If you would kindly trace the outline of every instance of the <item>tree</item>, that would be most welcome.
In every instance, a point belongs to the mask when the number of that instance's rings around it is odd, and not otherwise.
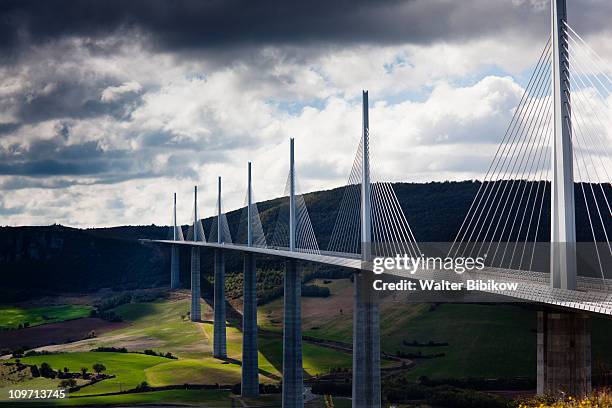
[[[69,371],[68,367],[64,367],[63,369],[64,373],[68,373]]]
[[[80,371],[81,371],[83,378],[85,378],[87,374],[88,370],[88,368],[86,367],[81,367]]]
[[[146,391],[150,389],[149,384],[145,381],[144,381],[140,383],[140,384],[136,386],[136,390],[141,391]]]
[[[33,365],[30,367],[31,375],[35,378],[40,377],[40,373],[38,368],[37,365]]]
[[[101,372],[106,370],[106,367],[101,363],[94,363],[92,367],[94,371],[98,374],[102,373]]]
[[[55,378],[55,373],[49,364],[45,362],[43,362],[40,367],[40,376],[47,378]]]

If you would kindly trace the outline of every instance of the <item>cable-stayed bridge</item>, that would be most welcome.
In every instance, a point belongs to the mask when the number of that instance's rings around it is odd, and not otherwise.
[[[538,393],[563,391],[578,395],[589,391],[591,385],[589,313],[612,315],[612,252],[609,237],[612,232],[610,133],[610,91],[612,84],[605,63],[567,21],[565,0],[552,0],[551,33],[487,172],[453,242],[444,251],[445,258],[484,258],[485,268],[460,273],[439,267],[408,272],[392,268],[384,273],[408,279],[459,282],[490,279],[518,283],[517,290],[480,288],[484,292],[543,305],[538,315]],[[192,320],[200,320],[200,248],[211,248],[214,254],[214,357],[226,358],[224,273],[226,251],[238,251],[244,255],[242,393],[246,396],[258,395],[256,292],[256,255],[276,256],[285,259],[283,357],[283,407],[303,407],[300,301],[301,282],[298,262],[311,262],[353,269],[354,273],[353,344],[353,407],[380,407],[380,326],[378,294],[372,289],[374,259],[402,255],[415,259],[426,255],[432,247],[418,242],[391,184],[371,179],[377,164],[370,161],[370,137],[368,93],[363,91],[363,131],[327,247],[321,248],[296,178],[294,140],[290,140],[288,177],[273,229],[264,231],[253,192],[251,162],[248,166],[246,196],[239,229],[232,235],[222,206],[221,177],[218,181],[216,214],[207,238],[197,208],[197,187],[194,192],[193,221],[185,237],[176,219],[176,195],[170,239],[153,241],[172,246],[171,287],[178,287],[178,246],[191,246]]]

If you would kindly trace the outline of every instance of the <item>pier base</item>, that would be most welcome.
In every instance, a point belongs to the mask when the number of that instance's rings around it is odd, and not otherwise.
[[[201,311],[200,300],[201,296],[200,285],[200,247],[192,247],[191,252],[191,310],[190,315],[191,321],[197,322],[201,320]]]
[[[378,297],[372,287],[373,273],[362,271],[354,275],[354,299],[353,322],[353,341],[352,404],[353,408],[381,408],[380,357],[380,326]]]
[[[176,289],[180,287],[180,275],[179,271],[180,271],[179,267],[180,263],[179,261],[180,253],[178,245],[172,245],[171,250],[171,272],[170,289]]]
[[[248,253],[244,255],[243,278],[243,334],[242,357],[242,374],[241,395],[245,397],[259,396],[258,365],[257,326],[257,307],[256,284],[256,264],[254,255]]]
[[[302,357],[301,318],[301,278],[295,260],[287,260],[285,264],[284,289],[283,354],[283,373],[282,396],[282,408],[303,408],[303,380]]]
[[[213,339],[213,357],[223,359],[227,358],[226,333],[226,315],[225,292],[225,264],[224,251],[217,249],[214,252],[214,316]]]
[[[584,314],[561,312],[539,311],[538,316],[537,347],[537,393],[557,395],[564,393],[575,397],[579,397],[588,394],[591,390],[591,341],[589,317]]]

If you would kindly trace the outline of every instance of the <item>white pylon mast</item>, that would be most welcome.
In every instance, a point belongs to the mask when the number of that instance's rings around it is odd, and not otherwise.
[[[251,168],[251,162],[248,162],[248,176],[247,199],[247,244],[249,247],[252,246],[252,224],[251,226],[252,218],[251,210],[252,202],[252,191]]]
[[[295,250],[296,221],[295,216],[296,212],[295,207],[295,173],[294,150],[294,140],[292,137],[290,140],[290,184],[289,207],[289,248],[291,252]]]
[[[174,193],[173,198],[173,240],[175,241],[178,239],[177,234],[177,218],[176,199],[176,193]]]
[[[551,0],[551,28],[553,57],[552,66],[552,79],[554,110],[553,124],[554,128],[552,147],[551,214],[551,260],[550,264],[551,286],[555,288],[576,289],[576,243],[572,137],[570,86],[568,78],[570,77],[568,56],[567,51],[569,47],[564,25],[567,20],[566,0]]]
[[[221,214],[222,216],[221,210],[222,206],[221,199],[221,178],[219,175],[218,180],[218,206],[217,210],[218,214],[217,237],[217,243],[221,243],[223,242],[222,235]]]
[[[368,91],[363,91],[362,96],[363,121],[362,140],[363,149],[362,154],[362,174],[361,197],[361,243],[362,261],[371,261],[371,196],[370,191],[371,187],[370,182],[369,153],[369,120]]]
[[[198,238],[198,233],[199,231],[197,227],[198,216],[197,209],[197,186],[194,186],[194,211],[193,232],[193,241],[198,241],[199,237]]]

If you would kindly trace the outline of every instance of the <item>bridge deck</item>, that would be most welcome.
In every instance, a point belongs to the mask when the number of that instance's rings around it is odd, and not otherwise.
[[[558,289],[550,287],[548,274],[539,272],[527,271],[521,271],[488,267],[479,271],[473,270],[460,275],[451,271],[441,270],[422,270],[412,273],[402,270],[389,270],[388,274],[408,279],[459,282],[464,282],[471,279],[486,281],[491,278],[501,282],[518,283],[518,290],[479,290],[482,292],[495,294],[523,301],[530,301],[554,306],[572,310],[603,314],[612,316],[612,281],[585,277],[578,277],[578,290],[572,290]],[[140,242],[146,242],[176,245],[207,247],[293,259],[349,268],[351,269],[372,271],[372,264],[364,263],[356,254],[324,253],[319,253],[300,251],[291,251],[281,248],[270,248],[227,243],[217,243],[193,241],[182,241],[141,239]]]

